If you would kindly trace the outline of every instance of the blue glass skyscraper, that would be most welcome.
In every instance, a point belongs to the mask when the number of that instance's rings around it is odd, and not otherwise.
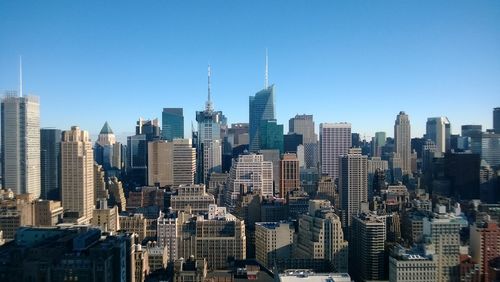
[[[274,84],[260,91],[253,96],[249,96],[249,147],[251,152],[257,152],[260,148],[260,126],[262,121],[269,120],[275,120],[274,89]]]
[[[184,138],[184,123],[183,108],[164,108],[162,114],[162,139],[166,140],[171,141],[176,138]]]

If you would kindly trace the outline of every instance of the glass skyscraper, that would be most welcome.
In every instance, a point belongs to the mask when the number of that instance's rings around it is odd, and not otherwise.
[[[274,85],[272,85],[251,96],[249,98],[249,148],[251,152],[256,152],[261,149],[260,144],[260,126],[262,121],[267,120],[275,120],[274,89]]]
[[[265,120],[261,121],[260,130],[260,149],[266,150],[273,149],[279,150],[280,154],[283,154],[284,150],[283,124],[277,124],[277,120],[273,119],[274,120]]]
[[[40,129],[41,157],[41,198],[49,200],[60,200],[60,154],[60,150],[62,133],[60,129],[45,128]]]
[[[164,108],[162,114],[162,139],[166,140],[171,141],[176,138],[184,139],[184,123],[183,108]]]

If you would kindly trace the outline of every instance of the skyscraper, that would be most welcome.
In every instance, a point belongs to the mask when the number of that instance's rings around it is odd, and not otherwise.
[[[41,144],[41,198],[49,200],[61,200],[60,191],[60,159],[61,129],[43,128],[40,130]]]
[[[350,254],[350,261],[349,272],[356,281],[381,280],[385,279],[386,272],[385,268],[386,266],[384,249],[386,238],[386,220],[385,216],[380,216],[373,213],[367,214],[363,213],[356,216],[353,219],[350,241],[357,243],[350,244],[349,248]]]
[[[261,197],[273,197],[273,164],[269,161],[264,161],[264,157],[262,155],[250,154],[248,155],[240,155],[236,162],[233,162],[229,175],[228,182],[226,186],[225,197],[226,205],[230,207],[234,206],[235,202],[240,194],[242,188],[251,191],[257,191]]]
[[[368,178],[367,171],[367,156],[361,154],[361,148],[351,148],[347,154],[340,157],[340,164],[339,169],[340,173],[338,186],[339,188],[341,208],[343,213],[344,218],[343,222],[345,226],[350,226],[352,221],[352,217],[359,213],[361,210],[361,203],[368,203],[368,184],[367,182]]]
[[[253,96],[249,96],[249,147],[251,152],[257,152],[261,148],[260,143],[260,126],[262,121],[269,120],[275,120],[274,89],[274,84],[260,91]]]
[[[493,128],[495,132],[495,133],[500,134],[500,107],[495,107],[493,111]]]
[[[226,120],[221,111],[214,111],[211,99],[211,70],[209,65],[208,70],[208,98],[205,107],[205,111],[196,111],[196,121],[198,122],[197,157],[197,172],[198,176],[197,179],[199,183],[203,183],[207,182],[209,175],[214,172],[222,172],[222,150],[221,127],[226,121]]]
[[[318,162],[318,137],[315,131],[315,125],[313,119],[313,115],[308,115],[305,114],[301,115],[297,115],[289,120],[289,132],[294,133],[301,134],[303,137],[304,152],[305,162],[305,166],[308,168],[312,167],[316,167]]]
[[[450,149],[450,145],[451,127],[449,120],[445,117],[433,117],[427,119],[426,128],[426,138],[431,140],[436,144],[437,152],[444,153]]]
[[[21,91],[18,97],[15,92],[9,92],[1,99],[1,144],[3,188],[9,188],[17,194],[26,193],[32,193],[37,199],[41,194],[40,171],[40,123],[39,98],[35,96],[23,96]]]
[[[166,140],[171,141],[175,138],[184,138],[184,123],[183,108],[164,108],[162,114],[162,138]]]
[[[394,127],[394,152],[399,155],[402,165],[401,164],[403,174],[409,174],[411,171],[411,128],[410,124],[409,117],[405,112],[401,111],[397,116]]]
[[[284,154],[282,159],[280,162],[280,195],[281,198],[285,198],[288,192],[295,189],[300,187],[300,170],[299,161],[296,154],[290,153],[286,153],[288,154]]]
[[[260,150],[279,150],[280,154],[282,154],[284,150],[283,124],[277,124],[277,120],[262,120],[260,127]]]
[[[113,168],[120,170],[122,167],[121,144],[118,142],[116,142],[116,138],[114,133],[106,120],[98,136],[98,140],[96,141],[94,149],[94,159],[98,164],[102,165],[103,169],[108,172]]]
[[[348,149],[352,146],[351,131],[351,123],[320,123],[320,149],[321,173],[330,175],[334,180],[339,177],[339,157],[348,153]]]
[[[94,162],[92,144],[88,132],[81,130],[76,126],[72,126],[70,131],[63,131],[61,146],[61,177],[62,203],[65,210],[78,213],[78,222],[85,223],[89,223],[92,217],[94,206]]]
[[[384,132],[376,132],[372,142],[372,156],[377,157],[381,157],[382,153],[382,147],[385,146],[386,142],[386,133]]]

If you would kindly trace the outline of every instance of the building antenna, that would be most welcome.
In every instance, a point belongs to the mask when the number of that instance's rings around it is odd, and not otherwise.
[[[19,56],[19,91],[20,97],[23,97],[23,89],[22,72],[22,56]]]
[[[206,110],[208,111],[212,111],[213,109],[211,99],[211,67],[209,63],[208,68],[208,98],[206,104]]]
[[[267,90],[268,86],[268,50],[266,47],[265,56],[265,87]]]

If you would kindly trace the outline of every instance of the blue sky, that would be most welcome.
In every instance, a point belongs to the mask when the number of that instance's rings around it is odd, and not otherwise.
[[[248,122],[248,98],[264,86],[264,48],[269,50],[269,82],[276,84],[276,108],[278,121],[287,127],[288,119],[298,113],[314,114],[316,123],[347,121],[352,123],[354,131],[370,137],[376,131],[385,131],[392,137],[395,117],[401,109],[410,115],[413,137],[424,134],[426,117],[448,115],[454,132],[458,132],[461,124],[480,124],[489,129],[492,125],[492,108],[500,105],[500,1],[423,0],[417,1],[309,1],[73,1],[0,1],[0,91],[18,88],[18,56],[23,55],[24,90],[41,97],[41,125],[66,129],[75,124],[95,135],[107,119],[116,133],[123,134],[133,131],[137,118],[161,118],[162,107],[184,107],[187,135],[196,110],[203,109],[207,91],[207,63],[212,65],[212,95],[215,108],[224,112],[230,122]]]

